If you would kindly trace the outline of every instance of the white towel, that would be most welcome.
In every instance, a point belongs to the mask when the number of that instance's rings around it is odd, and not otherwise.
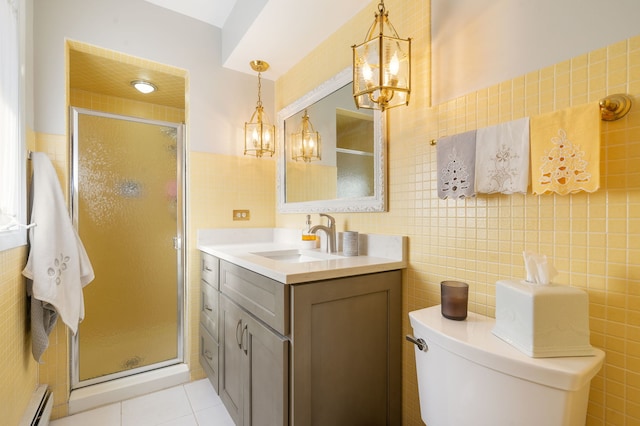
[[[442,138],[437,142],[437,190],[439,198],[443,199],[450,198],[462,198],[475,196],[475,188],[474,184],[475,176],[476,131],[472,130],[464,133]]]
[[[84,317],[84,305],[82,288],[93,280],[94,272],[86,252],[70,219],[56,173],[47,155],[43,153],[32,153],[33,181],[33,200],[31,222],[37,225],[29,230],[30,249],[27,264],[22,274],[33,281],[32,293],[34,298],[52,306],[58,313],[61,319],[75,335],[79,323]]]
[[[506,194],[521,193],[526,193],[529,181],[529,117],[477,130],[476,142],[476,172],[475,176],[476,192],[481,193],[502,193]]]

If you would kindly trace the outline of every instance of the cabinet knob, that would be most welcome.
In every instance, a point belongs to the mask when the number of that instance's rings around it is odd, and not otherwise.
[[[426,342],[421,338],[417,338],[411,335],[406,335],[406,340],[414,344],[418,347],[418,349],[424,352],[428,352],[428,346]]]

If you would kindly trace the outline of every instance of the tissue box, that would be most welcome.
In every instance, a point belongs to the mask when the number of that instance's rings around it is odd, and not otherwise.
[[[530,284],[521,280],[501,280],[496,283],[496,323],[492,333],[531,357],[589,356],[594,354],[589,339],[588,295],[585,291],[567,286]]]

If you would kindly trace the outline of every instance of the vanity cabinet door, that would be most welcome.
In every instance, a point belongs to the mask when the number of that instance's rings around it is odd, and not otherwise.
[[[401,347],[402,343],[401,316],[401,270],[292,285],[291,383],[292,425],[361,425],[380,426],[401,424]]]
[[[288,426],[288,340],[273,331],[236,305],[223,294],[220,300],[221,348],[220,397],[236,425],[255,426]]]
[[[244,320],[243,351],[245,356],[244,370],[245,378],[244,389],[245,393],[244,402],[244,425],[259,426],[288,426],[288,388],[289,384],[288,375],[289,370],[288,365],[288,340],[282,336],[274,332],[247,314]]]
[[[220,316],[219,320],[220,328],[220,354],[219,395],[233,420],[236,425],[242,425],[243,407],[243,356],[242,343],[243,321],[244,312],[223,295],[220,296]]]

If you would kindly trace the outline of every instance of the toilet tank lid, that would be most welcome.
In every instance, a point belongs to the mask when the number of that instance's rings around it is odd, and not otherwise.
[[[469,361],[518,378],[567,391],[576,391],[588,384],[600,369],[604,360],[604,351],[594,348],[593,356],[546,358],[533,358],[526,355],[493,334],[492,330],[495,324],[495,319],[470,312],[465,321],[454,321],[442,317],[440,305],[409,312],[410,321],[413,328],[415,337],[424,339],[429,346],[437,345],[449,352],[459,355]]]

